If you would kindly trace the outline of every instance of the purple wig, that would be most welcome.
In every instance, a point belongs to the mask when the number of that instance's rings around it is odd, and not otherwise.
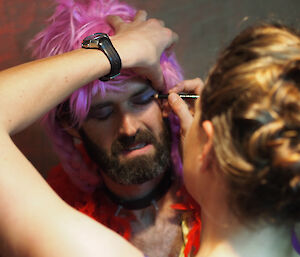
[[[127,4],[119,2],[118,0],[83,0],[79,1],[69,0],[56,0],[58,4],[54,13],[48,20],[49,25],[44,30],[37,34],[33,40],[29,43],[29,47],[33,50],[32,56],[36,58],[42,58],[70,51],[81,47],[81,42],[83,38],[94,33],[99,32],[106,33],[110,35],[114,35],[113,29],[106,21],[107,15],[117,15],[126,21],[132,21],[137,10]],[[62,110],[64,105],[67,104],[72,121],[71,127],[79,127],[85,119],[89,110],[92,97],[98,94],[105,95],[106,90],[111,90],[118,91],[122,90],[121,84],[125,80],[136,75],[129,71],[123,71],[119,77],[112,81],[104,82],[97,80],[92,82],[77,90],[63,103],[52,109],[44,118],[44,122],[48,133],[54,145],[54,149],[58,154],[64,169],[74,184],[82,190],[88,192],[92,192],[99,184],[101,180],[96,171],[97,167],[94,163],[92,166],[87,165],[75,144],[74,140],[64,129],[56,117]],[[167,90],[183,79],[181,71],[174,54],[162,54],[161,61],[161,65]],[[172,160],[177,173],[181,172],[181,162],[178,151],[178,124],[176,119],[173,115],[170,119],[173,140],[172,149]]]

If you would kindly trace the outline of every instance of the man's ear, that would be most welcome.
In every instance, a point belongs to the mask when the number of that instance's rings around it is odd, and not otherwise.
[[[81,139],[80,134],[79,135],[78,129],[75,128],[70,126],[67,122],[62,122],[61,125],[68,134],[74,138],[82,140]]]

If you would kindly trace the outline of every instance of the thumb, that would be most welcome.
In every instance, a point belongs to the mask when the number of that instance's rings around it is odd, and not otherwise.
[[[175,93],[170,93],[168,99],[169,104],[171,107],[173,111],[178,117],[180,121],[181,128],[183,135],[184,136],[191,125],[193,120],[193,117],[189,110],[188,105]]]
[[[155,90],[160,92],[164,91],[165,87],[164,83],[164,79],[162,71],[159,65],[156,66],[154,66],[145,68],[141,67],[132,69],[139,75],[151,81],[152,86]]]
[[[165,88],[163,74],[160,65],[155,66],[157,67],[152,67],[151,72],[149,72],[147,77],[152,83],[152,87],[156,90],[160,92],[164,91]]]

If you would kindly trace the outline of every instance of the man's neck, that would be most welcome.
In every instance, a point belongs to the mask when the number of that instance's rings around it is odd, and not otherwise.
[[[156,256],[160,257],[167,256],[178,256],[183,243],[182,239],[181,220],[181,213],[171,208],[171,204],[178,203],[178,197],[176,193],[181,181],[175,178],[171,180],[172,170],[168,170],[167,172],[156,179],[140,185],[133,185],[129,186],[119,185],[115,183],[109,183],[113,181],[103,179],[107,184],[104,185],[114,193],[121,197],[126,196],[126,200],[133,201],[141,197],[147,197],[153,190],[157,190],[161,185],[168,184],[172,186],[166,188],[166,192],[158,199],[156,203],[158,208],[151,204],[147,207],[138,209],[128,209],[124,208],[118,209],[115,215],[124,218],[130,217],[130,234],[131,232],[130,242],[145,253],[148,256]]]
[[[153,179],[142,184],[124,185],[119,184],[110,179],[107,175],[103,174],[102,175],[103,181],[107,189],[115,195],[122,199],[127,200],[133,200],[138,199],[143,197],[153,190],[160,182],[163,178],[164,174],[162,174],[159,176]]]
[[[158,210],[157,201],[165,195],[169,189],[172,183],[172,173],[170,169],[167,169],[164,173],[157,177],[153,179],[142,184],[126,185],[121,185],[113,181],[108,177],[104,174],[103,178],[104,182],[104,189],[108,197],[116,204],[121,208],[124,208],[130,210],[134,210],[143,209],[151,205],[153,205]]]

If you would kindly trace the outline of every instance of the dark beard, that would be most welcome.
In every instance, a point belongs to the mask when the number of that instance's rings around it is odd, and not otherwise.
[[[138,130],[136,135],[128,137],[129,136],[122,136],[118,138],[112,143],[110,155],[103,149],[92,141],[87,135],[83,129],[79,130],[82,141],[89,156],[101,169],[107,176],[117,183],[125,185],[137,184],[141,184],[155,178],[165,172],[167,168],[169,168],[171,163],[170,152],[170,132],[168,124],[166,120],[164,120],[163,131],[159,137],[160,139],[160,143],[149,130]],[[118,156],[132,145],[141,142],[148,144],[153,144],[155,150],[155,154],[139,156],[126,161],[121,162]]]

